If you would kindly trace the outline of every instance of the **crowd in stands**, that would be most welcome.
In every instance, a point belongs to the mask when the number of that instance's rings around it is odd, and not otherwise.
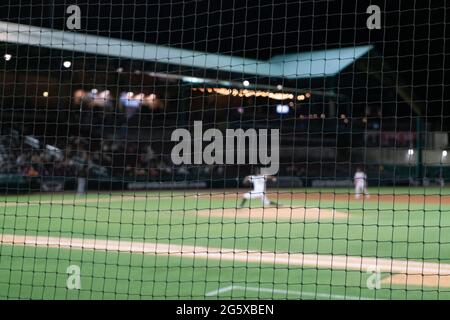
[[[155,151],[149,143],[139,143],[116,139],[89,139],[81,137],[69,137],[63,142],[52,145],[45,144],[37,138],[32,136],[22,136],[15,132],[14,133],[0,136],[0,174],[17,174],[32,178],[49,176],[56,177],[71,177],[86,176],[98,178],[106,178],[111,177],[127,179],[145,179],[172,178],[176,175],[185,175],[194,174],[194,169],[184,166],[172,166],[168,155]],[[210,174],[210,168],[203,165],[201,169],[202,174]]]
[[[74,176],[81,173],[83,169],[82,161],[87,160],[86,153],[82,150],[72,151],[70,143],[65,151],[53,146],[43,146],[36,138],[29,136],[20,136],[16,131],[10,135],[6,135],[0,136],[0,173],[18,174],[29,177],[48,176]]]
[[[0,136],[0,174],[10,174],[19,175],[30,178],[51,177],[62,177],[66,178],[87,177],[95,179],[111,179],[129,181],[155,181],[194,180],[205,179],[218,181],[253,173],[251,168],[239,168],[235,166],[219,165],[215,166],[197,165],[187,166],[173,165],[167,150],[163,151],[160,146],[144,142],[131,141],[110,136],[106,138],[90,138],[76,136],[60,137],[54,141],[48,141],[47,137],[37,137],[29,135],[21,135],[18,131],[12,130],[6,134]],[[309,181],[316,179],[351,179],[356,169],[350,163],[343,165],[330,160],[326,162],[319,160],[310,162],[304,161],[293,163],[291,159],[281,160],[279,175]],[[388,181],[393,179],[391,173],[382,171],[378,165],[373,164],[365,167],[369,177]]]

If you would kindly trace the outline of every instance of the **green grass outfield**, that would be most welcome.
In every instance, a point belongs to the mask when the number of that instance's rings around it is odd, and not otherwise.
[[[237,202],[220,196],[220,190],[212,190],[214,198],[192,196],[192,192],[169,191],[136,193],[134,199],[128,191],[121,200],[121,193],[104,194],[92,193],[80,198],[70,194],[38,194],[18,196],[4,196],[0,198],[0,234],[31,235],[93,239],[112,239],[167,244],[186,244],[195,246],[278,252],[377,257],[404,260],[422,260],[450,264],[450,203],[438,201],[423,202],[375,201],[347,201],[332,199],[280,200],[287,206],[321,207],[349,213],[349,217],[338,220],[305,221],[293,220],[267,221],[195,215],[195,210],[233,208]],[[350,299],[365,298],[388,299],[450,299],[450,288],[440,288],[398,285],[374,290],[367,289],[366,282],[369,275],[365,270],[351,271],[309,268],[307,267],[224,261],[163,255],[153,255],[112,251],[71,249],[3,244],[0,248],[0,298],[69,299],[171,299],[264,298],[287,299]],[[450,195],[450,189],[430,188],[385,188],[371,190],[371,194],[402,195]],[[71,265],[79,265],[81,272],[81,290],[70,290],[66,288],[67,268]],[[347,189],[308,189],[290,190],[282,189],[279,193],[284,196],[303,192],[344,194],[352,191]],[[209,190],[199,190],[203,195]]]

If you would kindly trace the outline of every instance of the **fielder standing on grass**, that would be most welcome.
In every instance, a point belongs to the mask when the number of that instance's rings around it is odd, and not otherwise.
[[[367,200],[370,196],[367,187],[367,176],[363,170],[359,167],[357,167],[356,172],[354,176],[355,197],[355,199],[359,199],[360,197],[363,192]]]
[[[255,175],[248,176],[244,178],[243,183],[246,184],[251,183],[253,186],[253,190],[244,194],[239,208],[243,208],[247,201],[251,199],[260,199],[263,205],[270,205],[279,206],[278,202],[270,201],[266,195],[266,182],[269,180],[275,182],[276,178],[272,176],[262,175],[260,173],[260,169],[257,170]]]

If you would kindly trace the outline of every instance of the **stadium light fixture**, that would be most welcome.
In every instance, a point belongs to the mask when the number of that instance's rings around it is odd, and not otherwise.
[[[414,150],[413,149],[409,149],[408,152],[408,156],[410,156],[414,155]]]
[[[12,55],[7,53],[5,54],[4,55],[4,59],[7,61],[11,60],[12,56]]]
[[[63,66],[67,69],[71,67],[72,64],[71,61],[67,61],[69,60],[63,62]]]
[[[192,88],[193,91],[205,92],[212,93],[216,93],[222,95],[229,95],[243,97],[248,97],[252,96],[259,97],[268,97],[275,100],[290,100],[294,99],[294,95],[290,93],[271,92],[267,91],[263,91],[247,89],[242,89],[218,88]]]
[[[289,106],[287,105],[278,104],[276,107],[276,112],[279,114],[285,114],[289,113]]]
[[[201,78],[185,76],[186,77],[182,77],[182,81],[196,84],[203,83],[207,82],[206,81],[205,79]]]
[[[283,88],[284,87],[280,84],[277,85],[277,90],[282,90]]]
[[[48,97],[49,93],[46,91],[44,91],[42,95],[45,97]]]
[[[244,86],[247,87],[251,84],[250,83],[248,80],[244,80],[243,83]]]

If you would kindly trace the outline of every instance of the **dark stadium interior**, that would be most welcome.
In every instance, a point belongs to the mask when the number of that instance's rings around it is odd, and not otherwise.
[[[228,313],[232,319],[248,315],[269,315],[289,319],[306,313],[302,304],[292,312],[277,300],[450,300],[450,0],[27,0],[0,0],[0,300],[158,300],[155,305],[168,318],[214,318]],[[315,307],[315,316],[326,310],[337,316],[336,309]],[[365,314],[346,307],[344,316]],[[121,302],[107,305],[131,312]],[[66,314],[45,308],[45,316]],[[38,315],[36,307],[22,309]]]
[[[185,75],[241,82],[244,75],[143,61],[135,61],[26,45],[1,43],[0,50],[14,55],[13,61],[0,60],[1,127],[5,150],[25,150],[7,155],[12,165],[2,166],[1,172],[27,174],[31,165],[39,176],[74,177],[74,171],[68,163],[77,155],[89,162],[89,177],[112,181],[125,177],[130,180],[162,180],[185,179],[189,176],[210,180],[226,175],[224,185],[237,183],[236,177],[251,173],[251,166],[215,168],[196,166],[176,169],[167,162],[171,147],[170,130],[179,127],[191,128],[194,120],[202,120],[205,127],[232,128],[280,128],[282,151],[280,175],[303,176],[305,185],[315,178],[350,178],[356,166],[365,164],[375,184],[410,183],[408,168],[403,178],[376,163],[368,163],[363,148],[392,147],[413,148],[428,141],[425,133],[450,131],[450,110],[443,107],[448,99],[448,51],[438,21],[445,19],[442,1],[404,2],[388,1],[382,5],[386,15],[384,27],[389,29],[382,37],[363,28],[354,33],[355,26],[365,24],[365,9],[358,15],[351,1],[327,1],[289,1],[282,4],[253,1],[257,6],[229,2],[187,1],[162,2],[148,5],[141,1],[134,1],[134,7],[127,3],[94,5],[78,4],[87,14],[82,32],[188,49],[263,59],[279,54],[369,44],[375,45],[375,49],[335,76],[292,80],[263,77],[246,77],[249,81],[266,90],[311,95],[300,102],[296,99],[278,100],[263,97],[222,95],[207,91],[215,86],[182,83],[176,79],[159,75]],[[11,3],[0,14],[2,20],[64,30],[66,1],[32,1],[33,7]],[[123,95],[128,92],[153,100],[135,110],[125,106]],[[65,155],[61,160],[46,157],[45,145],[57,146]],[[22,147],[27,135],[39,139],[39,149],[28,151]],[[277,105],[289,106],[290,113],[282,114],[275,112]],[[156,155],[154,160],[144,160],[148,145]],[[394,87],[400,87],[410,96],[410,101],[400,96]],[[108,97],[100,101],[92,96],[107,91]],[[64,60],[71,60],[70,70],[61,67]],[[19,164],[18,157],[26,158],[27,164]],[[418,176],[428,175],[422,167]],[[294,145],[308,152],[294,151]],[[358,5],[364,8],[365,4],[362,0]],[[435,23],[429,24],[431,14]],[[399,21],[399,8],[403,12]]]

